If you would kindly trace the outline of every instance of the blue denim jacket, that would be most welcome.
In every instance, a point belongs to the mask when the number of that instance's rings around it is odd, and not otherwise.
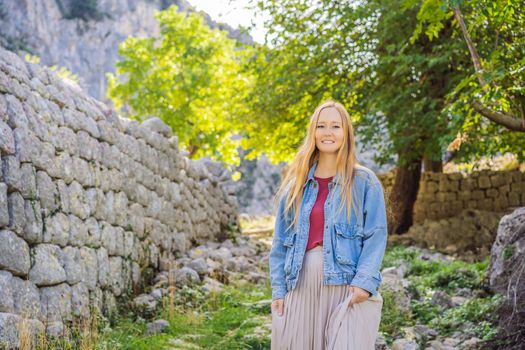
[[[325,223],[323,237],[323,285],[350,285],[357,286],[376,295],[382,279],[380,269],[387,241],[387,222],[384,196],[381,182],[371,170],[362,166],[356,166],[352,192],[353,198],[361,209],[357,216],[354,207],[349,221],[345,209],[337,211],[341,198],[341,182],[338,174],[328,186],[329,193],[324,206]],[[281,197],[276,215],[274,236],[269,258],[270,277],[272,289],[272,300],[284,298],[285,294],[296,286],[304,257],[309,234],[309,218],[317,197],[318,184],[314,177],[317,161],[310,168],[304,187],[303,198],[300,208],[297,228],[289,227],[294,214],[291,209],[286,218],[284,214],[285,196]]]

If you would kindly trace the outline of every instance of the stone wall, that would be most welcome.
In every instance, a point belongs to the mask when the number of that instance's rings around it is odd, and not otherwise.
[[[425,219],[441,219],[455,216],[465,209],[475,209],[487,211],[504,212],[516,207],[525,206],[525,173],[518,170],[506,171],[496,171],[484,170],[473,172],[467,175],[460,173],[439,173],[427,172],[422,174],[418,196],[414,209],[414,222],[421,222]],[[394,179],[394,172],[379,175],[387,193],[392,188]]]
[[[236,199],[225,185],[231,182],[229,173],[218,164],[207,160],[197,162],[189,160],[180,154],[176,137],[171,135],[171,130],[156,117],[141,123],[121,118],[105,106],[59,78],[47,69],[23,61],[14,54],[0,48],[0,280],[0,340],[13,344],[17,336],[16,326],[22,315],[32,320],[29,325],[58,334],[66,322],[77,316],[85,316],[91,304],[108,313],[114,309],[119,299],[138,291],[147,273],[166,269],[168,262],[193,245],[223,238],[238,225]]]

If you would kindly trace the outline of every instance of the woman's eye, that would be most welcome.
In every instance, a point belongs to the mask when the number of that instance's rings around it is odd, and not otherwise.
[[[339,125],[335,125],[334,128],[340,128],[340,126]]]
[[[325,126],[322,125],[318,125],[317,128],[321,128]]]

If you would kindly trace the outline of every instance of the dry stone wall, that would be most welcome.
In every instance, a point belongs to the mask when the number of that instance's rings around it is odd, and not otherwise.
[[[497,212],[505,212],[517,207],[525,206],[525,173],[519,170],[503,171],[482,170],[465,175],[461,173],[439,173],[427,172],[422,174],[417,200],[414,207],[414,222],[421,222],[425,219],[441,219],[455,216],[466,209],[473,209]],[[392,188],[394,179],[393,173],[379,175],[387,193]]]
[[[192,161],[180,154],[176,137],[171,135],[171,130],[156,117],[141,123],[119,117],[105,105],[89,97],[77,88],[63,81],[47,69],[25,62],[12,53],[0,49],[0,266],[0,343],[14,344],[17,336],[16,326],[21,316],[29,318],[32,327],[59,333],[66,322],[77,316],[85,316],[92,304],[107,312],[114,309],[119,299],[140,288],[147,271],[167,269],[168,261],[192,246],[223,237],[238,224],[236,198],[228,190],[231,176],[221,165],[208,160]]]

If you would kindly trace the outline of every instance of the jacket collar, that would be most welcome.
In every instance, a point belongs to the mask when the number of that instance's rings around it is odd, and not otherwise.
[[[303,188],[311,181],[315,181],[314,176],[314,174],[318,164],[318,160],[316,160],[312,165],[309,170],[307,178],[303,186]],[[340,174],[336,174],[334,177],[334,180],[333,178],[332,183],[336,184],[340,184],[341,181],[339,180],[341,179]]]

